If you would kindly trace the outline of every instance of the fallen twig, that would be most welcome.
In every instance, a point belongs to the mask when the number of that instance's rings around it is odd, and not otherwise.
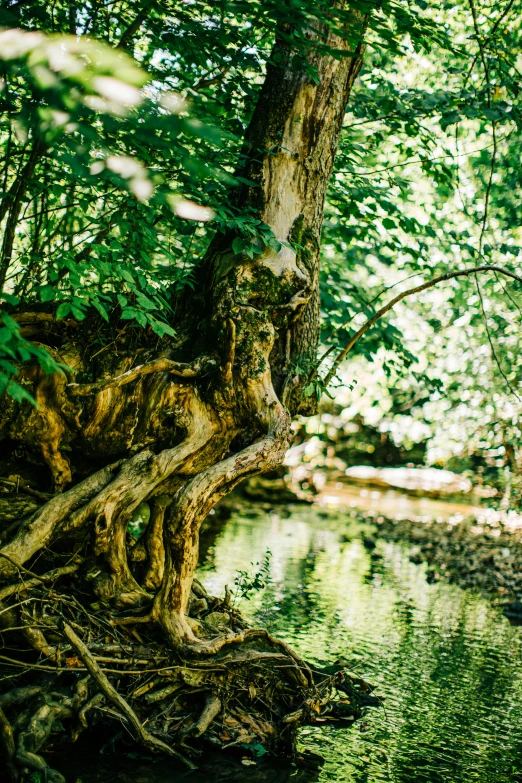
[[[25,573],[32,574],[32,578],[21,584],[8,585],[0,590],[0,601],[14,593],[27,590],[41,583],[53,580],[61,576],[72,574],[78,570],[80,564],[77,564],[55,569],[41,576],[35,574],[19,565],[7,555],[0,553],[0,556],[7,559],[19,568]]]
[[[37,490],[36,490],[26,483],[15,482],[11,480],[2,478],[0,480],[0,485],[11,487],[15,489],[17,493],[20,491],[44,502],[47,502],[53,494],[47,493],[43,493]]]
[[[191,769],[196,769],[195,765],[187,758],[154,736],[145,729],[134,711],[112,685],[92,656],[87,647],[68,624],[64,622],[62,628],[64,634],[76,651],[100,689],[111,702],[125,715],[141,742],[150,749],[161,751],[179,759]]]
[[[19,570],[24,573],[30,576],[34,579],[38,581],[44,581],[43,577],[42,577],[27,569],[15,560],[8,555],[0,551],[0,557],[5,559],[8,561]]]

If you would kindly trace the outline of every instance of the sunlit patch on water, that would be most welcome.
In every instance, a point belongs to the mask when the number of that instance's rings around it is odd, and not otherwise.
[[[385,696],[385,708],[370,710],[363,721],[350,731],[318,726],[303,730],[302,745],[322,754],[328,762],[311,780],[362,783],[468,783],[514,783],[522,780],[522,680],[520,630],[512,627],[487,600],[451,585],[426,583],[423,566],[413,565],[399,544],[379,541],[374,549],[364,545],[364,534],[350,522],[349,511],[322,512],[314,508],[298,508],[287,518],[274,513],[247,518],[236,516],[227,522],[203,564],[199,575],[211,593],[222,594],[225,584],[233,585],[237,568],[255,570],[269,548],[271,552],[270,581],[266,589],[241,602],[241,609],[253,622],[264,625],[294,646],[301,655],[320,664],[339,661],[375,684],[379,695]]]

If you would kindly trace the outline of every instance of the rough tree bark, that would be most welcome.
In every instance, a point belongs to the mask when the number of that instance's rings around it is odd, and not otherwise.
[[[362,46],[350,54],[347,42],[324,28],[309,35],[346,54],[336,57],[310,46],[309,65],[317,71],[315,78],[291,67],[292,53],[284,42],[276,43],[259,98],[245,136],[243,176],[256,186],[243,185],[235,196],[285,243],[278,252],[269,249],[252,259],[232,251],[233,233],[215,236],[204,259],[197,292],[179,307],[177,329],[182,338],[174,345],[163,345],[160,354],[145,343],[138,349],[124,334],[107,350],[90,357],[88,324],[62,323],[59,345],[52,313],[24,313],[18,318],[27,335],[47,346],[74,371],[74,377],[48,376],[34,367],[25,376],[38,402],[38,409],[5,401],[0,418],[0,433],[39,452],[52,473],[56,494],[21,523],[0,551],[0,577],[8,583],[20,573],[19,568],[51,543],[82,534],[92,536],[93,550],[87,557],[93,590],[109,609],[115,625],[146,623],[160,631],[170,647],[182,656],[209,656],[247,641],[261,640],[275,654],[296,656],[263,632],[238,627],[213,634],[191,614],[191,604],[209,599],[194,581],[200,525],[217,501],[245,478],[280,466],[289,443],[291,417],[308,409],[301,392],[308,379],[297,367],[313,369],[319,337],[318,268],[323,206],[349,94],[361,66]],[[145,500],[153,511],[145,542],[132,551],[127,542],[128,519]],[[298,667],[295,676],[303,688],[311,683],[309,671]],[[362,34],[365,19],[354,14],[353,30]],[[47,642],[33,639],[33,645],[42,650]],[[215,700],[206,712],[215,715]],[[70,698],[63,710],[78,702]],[[94,463],[99,469],[84,475]]]

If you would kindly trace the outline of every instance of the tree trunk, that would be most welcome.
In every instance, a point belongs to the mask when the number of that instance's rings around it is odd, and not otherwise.
[[[218,500],[245,478],[280,466],[289,444],[291,417],[311,409],[301,392],[314,367],[319,336],[318,264],[323,207],[350,90],[361,66],[362,47],[349,55],[347,42],[325,29],[311,33],[308,72],[292,69],[292,53],[286,43],[276,42],[262,90],[245,136],[242,177],[256,184],[238,188],[235,198],[273,231],[276,240],[253,257],[232,251],[237,234],[216,235],[205,255],[198,292],[179,309],[183,319],[176,325],[184,340],[159,352],[144,343],[139,351],[123,337],[109,350],[90,358],[88,327],[64,324],[59,359],[75,369],[75,380],[96,379],[84,384],[33,369],[26,375],[40,406],[36,410],[7,401],[0,418],[1,434],[40,452],[53,475],[57,494],[22,523],[0,552],[0,576],[9,582],[21,566],[54,541],[86,531],[93,539],[94,561],[89,560],[95,594],[106,603],[132,613],[114,622],[146,622],[162,632],[169,645],[183,655],[215,655],[225,646],[262,638],[270,647],[294,655],[265,634],[239,628],[220,635],[206,633],[189,612],[199,588],[194,584],[200,524]],[[131,550],[126,539],[129,520],[145,500],[153,509],[146,542]],[[46,312],[19,316],[23,326],[32,315],[31,334],[42,343],[57,325]],[[336,58],[313,45],[319,41],[347,54]],[[364,19],[353,14],[354,34],[362,33]],[[299,668],[295,676],[304,688],[311,680]],[[104,466],[82,479],[82,472],[100,461]],[[138,566],[140,557],[146,561],[144,576]]]

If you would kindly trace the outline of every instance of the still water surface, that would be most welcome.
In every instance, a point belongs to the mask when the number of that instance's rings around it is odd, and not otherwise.
[[[270,580],[265,590],[240,603],[241,610],[253,623],[262,624],[294,646],[302,656],[317,664],[340,661],[375,685],[377,693],[385,698],[385,708],[369,710],[362,722],[347,730],[316,726],[302,731],[302,746],[321,754],[327,761],[318,771],[278,770],[268,767],[231,768],[226,764],[204,773],[172,774],[164,763],[145,765],[136,760],[131,768],[110,771],[102,761],[97,773],[79,775],[82,781],[122,781],[126,783],[171,783],[175,780],[284,783],[382,783],[522,783],[522,694],[521,629],[514,627],[485,599],[452,585],[426,583],[424,568],[409,562],[405,547],[380,540],[371,552],[363,544],[364,533],[347,511],[295,507],[285,516],[275,512],[248,517],[237,515],[229,520],[207,551],[199,575],[211,593],[222,594],[225,584],[233,585],[237,567],[253,571],[270,549]]]
[[[229,521],[208,554],[200,575],[211,592],[220,593],[226,583],[232,585],[237,564],[261,561],[268,547],[271,552],[271,582],[263,593],[241,603],[241,609],[255,622],[262,623],[294,646],[304,658],[320,663],[345,660],[350,668],[376,685],[377,692],[385,698],[385,708],[369,710],[363,724],[347,731],[321,727],[304,729],[302,743],[328,760],[316,779],[320,781],[429,783],[506,783],[522,779],[522,689],[521,634],[485,599],[450,584],[426,584],[424,567],[409,563],[405,547],[380,540],[373,551],[367,552],[360,532],[345,511],[325,513],[309,508],[295,510],[288,519],[273,513],[251,519],[238,516]]]

